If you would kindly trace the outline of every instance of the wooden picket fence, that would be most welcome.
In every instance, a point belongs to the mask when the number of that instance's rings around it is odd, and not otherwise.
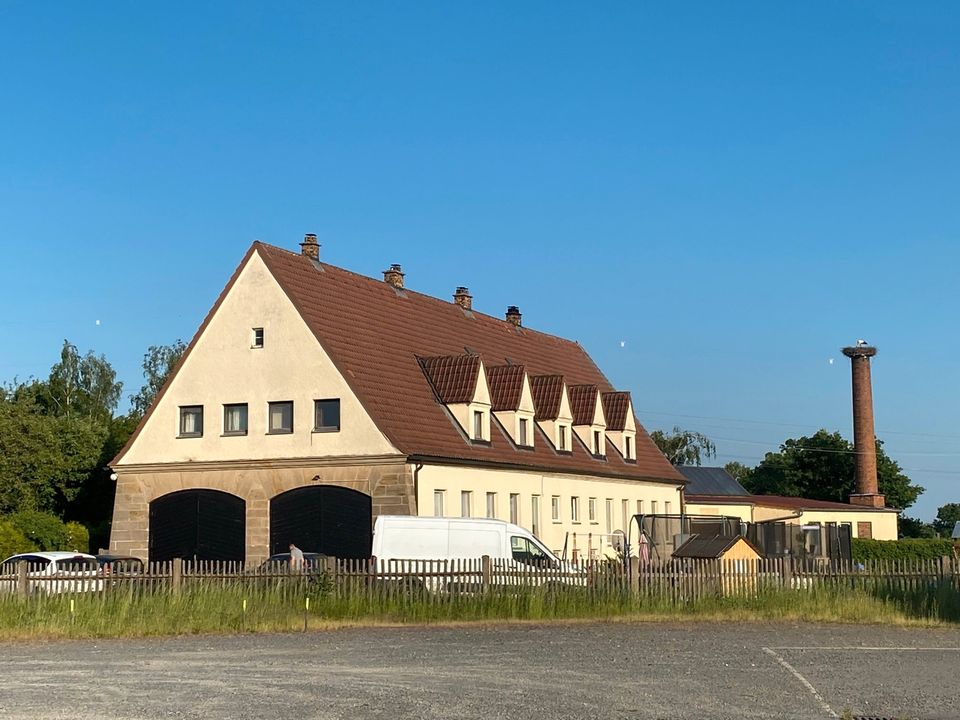
[[[485,557],[441,561],[324,559],[317,565],[300,570],[277,564],[246,565],[238,562],[184,561],[145,564],[141,569],[110,573],[67,570],[55,575],[44,574],[44,568],[19,564],[14,570],[6,566],[0,571],[0,595],[25,597],[81,593],[105,596],[112,594],[177,593],[190,588],[245,588],[296,595],[304,593],[363,599],[410,598],[444,602],[483,594],[558,593],[600,598],[626,594],[673,603],[693,602],[710,597],[753,596],[772,590],[858,589],[915,592],[948,588],[960,594],[960,560],[946,557],[933,560],[880,560],[861,563],[797,563],[790,557],[754,560],[672,559],[641,562],[632,557],[627,564],[608,560],[590,560],[558,567],[534,567]]]

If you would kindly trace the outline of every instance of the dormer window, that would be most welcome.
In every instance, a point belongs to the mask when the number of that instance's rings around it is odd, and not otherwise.
[[[632,438],[629,436],[625,436],[625,458],[629,460],[633,460],[634,459]]]
[[[258,328],[253,328],[251,335],[251,348],[256,349],[264,348],[264,329],[260,327]]]
[[[473,416],[473,439],[481,441],[484,439],[483,432],[483,427],[484,413],[481,411],[474,411]]]
[[[601,431],[597,430],[594,430],[593,435],[593,449],[594,455],[601,456]]]
[[[528,420],[525,418],[520,418],[519,421],[518,440],[518,444],[522,446],[527,446],[530,444],[528,440]]]
[[[567,451],[567,427],[564,425],[558,425],[558,450],[563,451]]]

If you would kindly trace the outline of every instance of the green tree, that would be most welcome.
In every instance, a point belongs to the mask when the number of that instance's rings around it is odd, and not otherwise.
[[[724,467],[725,471],[738,482],[742,484],[746,483],[753,471],[753,469],[739,462],[733,461],[727,463]]]
[[[950,537],[956,523],[960,521],[960,503],[948,503],[938,508],[937,515],[933,523],[934,530],[941,536]]]
[[[930,523],[926,523],[918,519],[901,515],[898,519],[898,534],[899,538],[934,538],[938,535]]]
[[[25,534],[12,523],[9,518],[2,518],[0,521],[0,559],[8,557],[12,555],[36,550],[37,546],[28,539]]]
[[[179,361],[186,349],[186,345],[179,339],[171,345],[150,346],[144,356],[142,364],[145,383],[135,395],[130,395],[131,405],[131,414],[138,419],[144,415]]]
[[[673,431],[667,434],[660,430],[656,430],[649,435],[660,450],[674,466],[691,465],[700,466],[702,459],[708,459],[715,456],[715,445],[703,434],[683,429],[679,427],[674,427]]]
[[[778,453],[769,453],[745,480],[744,485],[751,493],[781,495],[841,502],[847,502],[850,494],[855,493],[855,454],[853,445],[842,437],[839,432],[830,433],[822,429],[811,436],[785,440]],[[911,483],[898,464],[885,454],[881,441],[876,442],[879,492],[885,495],[888,506],[902,509],[911,506],[923,491],[922,487]]]
[[[38,400],[50,414],[69,417],[82,417],[104,423],[110,420],[121,396],[122,383],[116,380],[116,373],[103,355],[97,356],[91,351],[81,357],[77,348],[65,340],[62,348],[60,361],[51,368],[49,378],[45,384],[34,384]]]
[[[62,520],[52,513],[35,511],[21,511],[10,516],[9,519],[13,526],[41,550],[45,551],[62,549],[66,547],[68,535],[66,527]]]

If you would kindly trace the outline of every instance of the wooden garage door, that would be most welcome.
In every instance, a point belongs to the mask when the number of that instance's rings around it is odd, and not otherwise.
[[[292,490],[274,497],[270,504],[270,554],[287,552],[291,542],[304,551],[321,553],[340,558],[366,558],[370,555],[372,532],[371,498],[366,494],[336,486],[312,486]]]
[[[237,561],[242,563],[245,558],[245,500],[224,492],[203,489],[179,491],[158,498],[150,503],[149,558],[151,562],[163,562],[178,558],[193,560]]]

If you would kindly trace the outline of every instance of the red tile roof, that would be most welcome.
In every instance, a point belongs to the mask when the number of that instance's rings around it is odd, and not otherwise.
[[[492,410],[496,412],[517,410],[521,402],[525,372],[523,365],[499,365],[485,368],[491,396]]]
[[[567,387],[573,418],[573,425],[592,425],[594,420],[596,407],[598,389],[597,385],[589,384],[582,384],[580,385],[571,385]]]
[[[575,444],[571,453],[556,453],[542,431],[534,448],[521,451],[492,423],[490,443],[473,443],[465,439],[438,399],[418,359],[462,355],[465,348],[482,358],[485,366],[497,366],[509,361],[524,365],[531,377],[538,375],[562,375],[568,383],[593,385],[606,392],[614,389],[579,344],[523,327],[425,295],[406,289],[396,289],[386,283],[255,241],[243,262],[257,252],[380,430],[403,453],[415,460],[492,464],[550,472],[587,474],[659,481],[680,485],[685,482],[637,423],[636,462],[624,462],[617,453],[609,453],[604,461],[596,459],[582,446]],[[462,397],[466,393],[461,374],[450,384],[451,396]],[[239,268],[204,322],[209,321],[239,273]],[[181,359],[181,365],[196,343],[199,332]],[[114,461],[120,460],[142,425]]]
[[[453,355],[424,358],[419,358],[419,362],[434,388],[440,402],[447,404],[470,403],[475,396],[480,366],[480,358],[475,355]]]
[[[533,396],[535,411],[535,417],[536,421],[554,420],[558,417],[561,407],[564,384],[564,379],[562,375],[540,375],[531,377],[531,388]]]
[[[691,503],[720,504],[746,504],[790,510],[806,510],[813,511],[818,510],[873,511],[893,511],[893,508],[875,508],[839,502],[808,499],[796,497],[773,495],[706,495],[688,494],[684,496],[686,502]]]
[[[629,392],[621,392],[606,392],[601,395],[607,430],[616,431],[621,431],[625,428],[627,415],[631,405]]]

